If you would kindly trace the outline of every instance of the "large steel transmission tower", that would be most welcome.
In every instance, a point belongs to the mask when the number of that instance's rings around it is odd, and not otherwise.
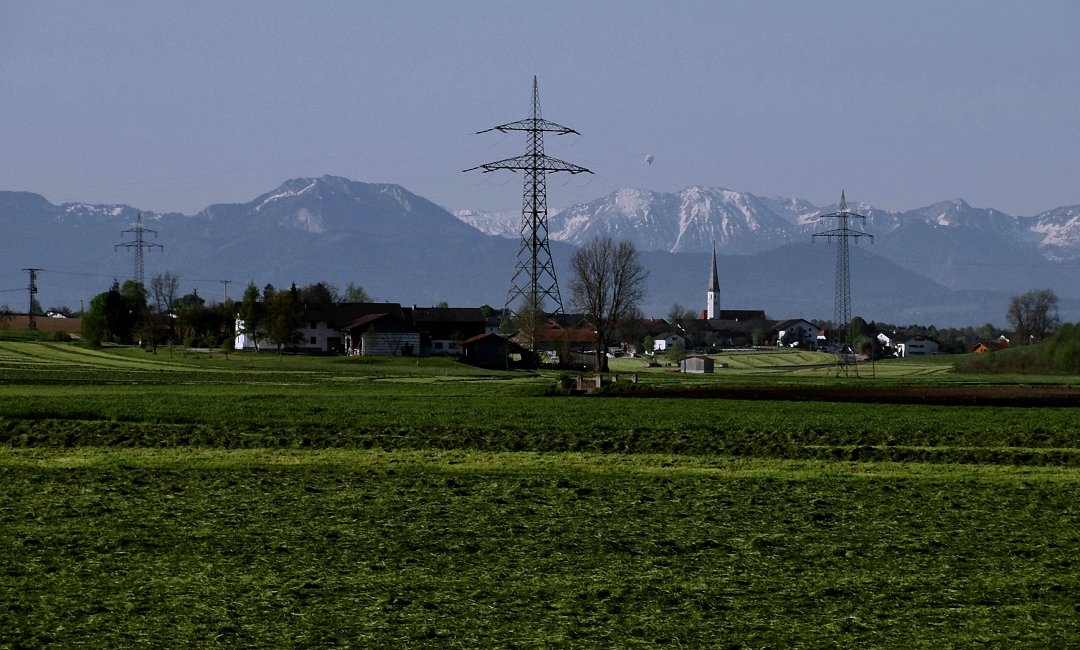
[[[127,241],[115,245],[113,250],[117,250],[121,248],[134,249],[135,253],[134,272],[133,280],[141,285],[145,287],[144,278],[144,250],[156,248],[163,250],[163,246],[159,244],[145,241],[144,234],[149,233],[157,237],[157,231],[146,228],[142,225],[141,212],[138,215],[136,226],[122,231],[122,235],[133,233],[135,237],[134,241]]]
[[[848,211],[845,194],[842,192],[839,212],[822,215],[821,220],[833,218],[839,220],[839,227],[812,235],[812,239],[823,238],[837,241],[837,251],[835,281],[834,315],[833,319],[834,337],[837,353],[837,374],[858,374],[857,368],[852,361],[852,355],[848,353],[848,329],[851,317],[851,305],[849,240],[868,236],[872,241],[873,235],[849,228],[850,219],[859,219],[865,224],[866,216]]]
[[[544,155],[544,133],[553,133],[557,135],[578,134],[576,130],[542,119],[541,114],[537,80],[534,75],[532,117],[483,130],[476,133],[522,131],[527,134],[527,147],[525,155],[484,164],[464,171],[482,170],[486,173],[498,170],[525,171],[522,217],[520,231],[521,241],[503,313],[503,324],[508,324],[522,310],[540,311],[547,308],[546,301],[551,300],[552,313],[561,314],[564,310],[549,246],[547,213],[546,176],[547,172],[592,173],[589,169]]]

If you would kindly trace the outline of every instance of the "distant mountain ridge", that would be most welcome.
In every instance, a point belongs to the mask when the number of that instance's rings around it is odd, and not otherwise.
[[[718,250],[739,255],[781,246],[821,229],[820,215],[837,211],[838,205],[816,206],[805,200],[779,197],[768,198],[721,188],[690,187],[673,194],[636,189],[620,189],[606,196],[553,214],[549,219],[551,239],[580,245],[598,234],[631,240],[640,250],[661,250],[669,252],[708,252],[714,243]],[[979,231],[1021,240],[1038,250],[1047,260],[1058,261],[1080,259],[1080,205],[1059,207],[1031,217],[1015,217],[994,209],[973,207],[959,198],[903,212],[883,211],[865,203],[849,204],[849,210],[867,216],[866,229],[879,237],[910,227],[936,227]],[[511,213],[499,213],[498,219],[488,213],[470,211],[457,216],[471,225],[484,224],[485,233],[517,238],[519,225]]]
[[[195,214],[141,212],[145,226],[158,232],[149,239],[165,247],[145,252],[146,278],[166,270],[179,274],[184,293],[195,289],[207,299],[238,298],[246,284],[285,286],[326,280],[340,287],[355,281],[377,300],[429,305],[445,300],[453,305],[503,305],[518,246],[520,213],[452,213],[400,186],[326,177],[291,179],[246,203],[212,205]],[[650,272],[643,312],[663,317],[674,302],[696,309],[703,305],[713,241],[718,249],[723,308],[764,310],[772,317],[832,318],[834,249],[827,244],[813,244],[809,234],[822,228],[817,216],[830,210],[797,199],[767,198],[715,188],[694,187],[677,194],[625,189],[603,198],[551,216],[552,254],[568,310],[569,262],[574,246],[602,233],[635,242]],[[895,214],[851,202],[851,208],[870,217],[864,229],[876,235],[874,243],[852,248],[853,312],[871,320],[948,326],[1002,322],[1009,294],[1048,285],[1062,297],[1062,318],[1080,321],[1079,207],[1064,207],[1033,217],[1019,218],[953,201]],[[45,307],[65,305],[76,309],[112,283],[132,277],[131,250],[115,248],[140,211],[128,205],[53,204],[35,193],[0,192],[0,303],[21,309],[27,267],[41,268],[39,299]]]
[[[881,210],[865,203],[847,202],[850,211],[867,216],[866,221],[854,220],[850,226],[875,236],[857,243],[878,256],[951,290],[1014,293],[1047,286],[1063,297],[1080,298],[1080,206],[1065,206],[1028,217],[1012,216],[998,210],[973,207],[960,198],[902,212]],[[709,252],[714,245],[719,254],[747,256],[811,241],[812,234],[836,226],[822,221],[821,216],[838,210],[839,205],[819,206],[798,198],[766,197],[724,189],[694,186],[673,194],[626,188],[590,202],[573,206],[549,217],[551,239],[579,245],[598,235],[630,240],[641,250],[684,254]],[[517,226],[503,218],[504,230],[489,227],[484,232],[517,238]],[[865,269],[853,268],[854,283]],[[472,221],[483,219],[474,213]]]

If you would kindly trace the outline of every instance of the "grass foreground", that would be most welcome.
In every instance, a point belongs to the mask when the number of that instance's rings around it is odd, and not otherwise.
[[[1080,643],[1080,522],[1079,409],[972,407],[544,396],[555,375],[476,372],[439,361],[353,364],[332,360],[151,358],[140,352],[86,352],[62,345],[0,349],[0,645],[14,647],[651,647],[1069,647]],[[661,385],[680,381],[666,372],[655,379]],[[924,381],[954,381],[935,371]]]

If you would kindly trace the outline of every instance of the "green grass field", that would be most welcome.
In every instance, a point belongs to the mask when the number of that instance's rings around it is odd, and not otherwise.
[[[6,342],[0,350],[0,647],[232,646],[237,647],[777,647],[1069,647],[1080,643],[1080,514],[1080,409],[969,407],[707,399],[556,397],[546,395],[557,373],[479,371],[444,360],[373,360],[242,354],[225,357],[125,349],[90,351],[66,344]],[[816,374],[812,357],[742,354],[714,377],[685,377],[662,369],[614,368],[648,385],[778,383],[791,388],[841,380]],[[940,359],[879,365],[865,385],[970,383]],[[1075,378],[1034,378],[1068,386]]]

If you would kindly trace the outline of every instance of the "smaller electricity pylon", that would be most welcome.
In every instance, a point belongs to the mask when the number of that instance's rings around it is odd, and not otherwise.
[[[873,241],[873,235],[849,228],[850,219],[859,219],[865,224],[866,216],[848,211],[845,194],[842,192],[839,212],[821,215],[820,220],[834,218],[839,221],[839,227],[812,235],[812,239],[823,238],[837,241],[833,333],[832,342],[836,346],[837,376],[858,376],[858,370],[854,362],[854,351],[850,349],[851,344],[848,331],[851,318],[851,302],[849,240],[867,236]]]
[[[123,242],[115,245],[114,250],[122,248],[131,249],[135,250],[134,275],[133,280],[145,288],[144,277],[144,261],[143,256],[144,250],[156,248],[163,250],[163,246],[159,244],[145,241],[144,234],[149,233],[157,237],[157,231],[146,228],[142,225],[141,212],[138,215],[136,226],[122,231],[122,235],[132,233],[135,235],[134,241]]]
[[[498,170],[525,171],[522,218],[520,230],[521,239],[515,267],[502,316],[503,329],[507,329],[521,312],[529,312],[529,319],[535,321],[540,312],[545,311],[545,300],[551,300],[552,313],[562,314],[564,310],[550,250],[548,231],[548,213],[546,191],[546,176],[547,172],[592,173],[589,169],[548,156],[544,152],[544,132],[558,135],[579,134],[574,129],[543,119],[541,115],[537,80],[534,75],[532,115],[525,119],[482,130],[476,133],[522,131],[528,135],[526,155],[483,164],[463,171],[482,170],[486,173]],[[535,349],[535,338],[530,336],[530,348]]]
[[[37,326],[34,309],[38,290],[36,282],[37,278],[37,273],[44,269],[39,268],[25,268],[21,270],[29,272],[29,305],[27,314],[28,318],[28,329],[32,330],[36,330]]]

